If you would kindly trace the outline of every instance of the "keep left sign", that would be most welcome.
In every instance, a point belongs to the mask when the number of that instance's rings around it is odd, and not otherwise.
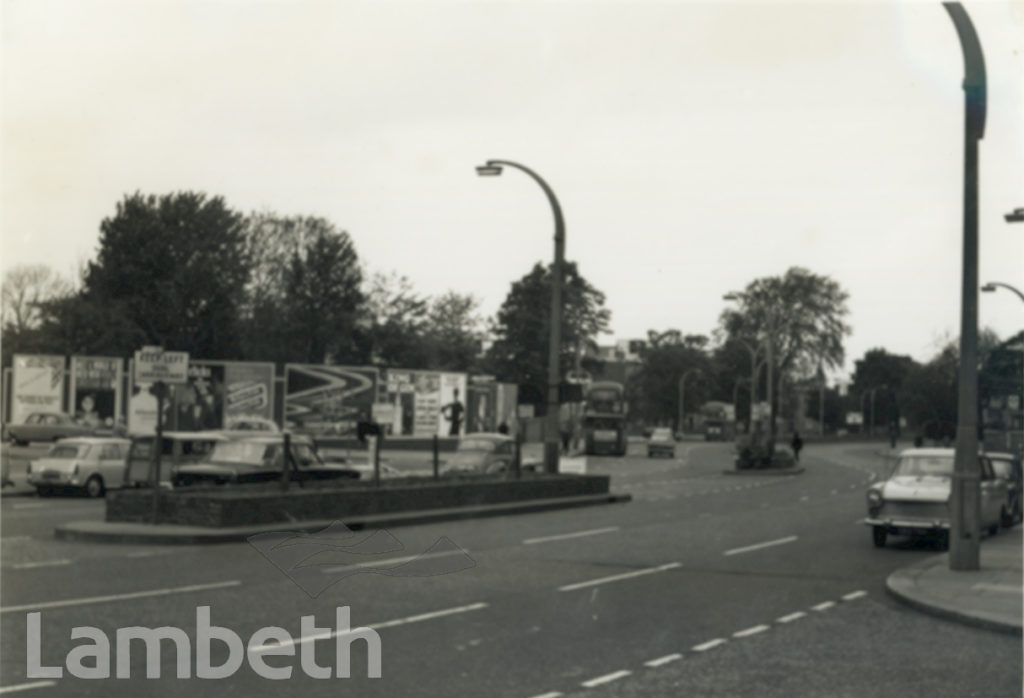
[[[169,383],[186,383],[188,378],[189,352],[164,351],[160,346],[147,346],[135,352],[134,359],[134,381],[138,384],[143,384],[160,382]]]

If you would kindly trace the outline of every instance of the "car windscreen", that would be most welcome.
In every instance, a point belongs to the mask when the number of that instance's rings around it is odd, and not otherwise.
[[[64,459],[85,458],[89,451],[89,446],[85,444],[59,444],[53,446],[47,454],[47,458],[54,459]]]
[[[461,452],[466,451],[474,451],[493,452],[495,448],[495,442],[487,439],[464,439],[459,442],[457,450]]]
[[[219,463],[242,464],[254,466],[273,465],[274,445],[265,443],[241,441],[218,442],[214,447],[210,457],[211,461]]]
[[[900,458],[893,473],[894,476],[952,476],[955,461],[952,456],[934,455],[913,455],[911,456],[904,456]]]

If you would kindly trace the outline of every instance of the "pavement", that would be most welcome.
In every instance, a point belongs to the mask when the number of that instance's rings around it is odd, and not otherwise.
[[[917,609],[936,616],[992,630],[1020,635],[1022,630],[1022,545],[1024,534],[1019,526],[982,541],[980,552],[980,569],[976,571],[950,571],[948,553],[934,556],[916,564],[900,569],[889,575],[886,584],[888,592],[897,599]]]

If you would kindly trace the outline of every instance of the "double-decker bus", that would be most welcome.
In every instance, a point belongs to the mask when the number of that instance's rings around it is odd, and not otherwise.
[[[602,454],[622,456],[626,454],[627,448],[626,421],[627,414],[624,385],[609,381],[598,381],[590,384],[585,391],[583,425],[585,436],[585,453],[589,455],[598,455]]]

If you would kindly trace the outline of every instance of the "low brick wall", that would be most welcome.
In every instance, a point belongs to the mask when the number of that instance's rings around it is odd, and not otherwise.
[[[227,527],[269,523],[367,516],[400,512],[474,506],[551,498],[605,494],[609,492],[609,475],[571,475],[525,474],[520,480],[490,480],[470,479],[386,485],[378,489],[362,484],[317,483],[301,488],[294,484],[288,492],[282,492],[277,484],[228,486],[211,489],[186,489],[160,492],[160,523],[213,527]],[[107,493],[106,521],[111,522],[148,522],[152,520],[153,495],[151,490],[120,490]]]

